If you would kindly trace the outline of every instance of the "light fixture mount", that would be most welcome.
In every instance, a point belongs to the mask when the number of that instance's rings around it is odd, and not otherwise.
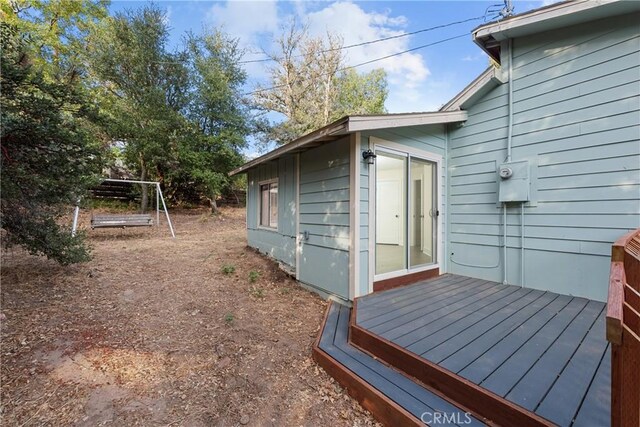
[[[377,156],[371,149],[368,149],[362,152],[362,156],[365,162],[370,165],[373,165]]]

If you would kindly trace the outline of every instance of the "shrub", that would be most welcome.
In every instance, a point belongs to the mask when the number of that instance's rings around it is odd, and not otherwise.
[[[255,283],[258,279],[260,277],[260,273],[257,271],[253,270],[249,272],[249,279],[250,283]]]
[[[226,275],[230,275],[234,273],[235,273],[235,266],[231,264],[224,264],[221,269],[222,273]]]

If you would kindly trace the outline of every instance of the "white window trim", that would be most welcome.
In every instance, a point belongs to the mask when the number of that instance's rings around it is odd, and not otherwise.
[[[275,227],[266,226],[261,224],[262,204],[262,199],[261,188],[263,185],[278,184],[278,208],[280,204],[280,191],[279,178],[274,178],[268,180],[260,181],[258,182],[257,201],[257,207],[258,205],[257,214],[257,228],[261,230],[275,232],[279,232],[280,216],[278,212],[277,226]]]
[[[375,218],[376,211],[375,202],[375,167],[369,169],[369,248],[370,292],[373,292],[373,282],[403,276],[409,274],[440,268],[443,255],[442,230],[442,214],[437,217],[436,262],[425,266],[414,267],[377,275],[375,272]],[[382,149],[383,151],[394,152],[401,155],[410,155],[417,158],[430,161],[436,163],[437,191],[437,205],[439,210],[442,210],[442,166],[443,156],[411,147],[374,137],[369,137],[369,148],[375,152],[376,149]]]

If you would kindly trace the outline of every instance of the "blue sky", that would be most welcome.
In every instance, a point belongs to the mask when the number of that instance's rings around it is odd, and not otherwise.
[[[500,9],[503,0],[483,1],[292,1],[156,1],[156,5],[166,10],[168,22],[171,29],[171,44],[177,46],[185,31],[201,32],[203,28],[212,27],[220,29],[238,39],[240,46],[246,49],[245,60],[264,58],[262,51],[273,50],[273,43],[282,26],[294,16],[298,22],[308,23],[311,35],[324,35],[327,30],[341,35],[346,45],[412,32],[465,19],[484,16],[487,8]],[[470,22],[361,47],[345,50],[346,64],[353,65],[452,37],[462,36],[454,40],[390,58],[357,69],[364,72],[379,67],[385,68],[390,89],[385,108],[391,113],[435,110],[456,94],[488,66],[488,58],[471,40],[470,31],[485,21],[479,19]],[[267,63],[245,64],[248,75],[247,92],[251,91],[259,82],[268,86]],[[514,0],[515,13],[521,13],[553,2],[553,0]],[[137,7],[145,3],[140,1],[113,1],[110,10],[117,11]]]

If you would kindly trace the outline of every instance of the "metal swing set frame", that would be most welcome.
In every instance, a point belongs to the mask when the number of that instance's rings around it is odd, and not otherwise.
[[[147,218],[141,219],[140,214],[135,215],[106,215],[102,216],[97,220],[92,217],[92,228],[121,228],[141,226],[153,226],[150,215],[143,215]],[[147,181],[129,180],[106,178],[101,182],[124,182],[133,184],[150,185],[155,186],[156,192],[156,226],[160,226],[160,202],[161,202],[172,237],[175,238],[175,232],[170,218],[159,182],[153,181]],[[77,230],[80,207],[76,205],[74,212],[72,228],[72,235],[75,236]]]

